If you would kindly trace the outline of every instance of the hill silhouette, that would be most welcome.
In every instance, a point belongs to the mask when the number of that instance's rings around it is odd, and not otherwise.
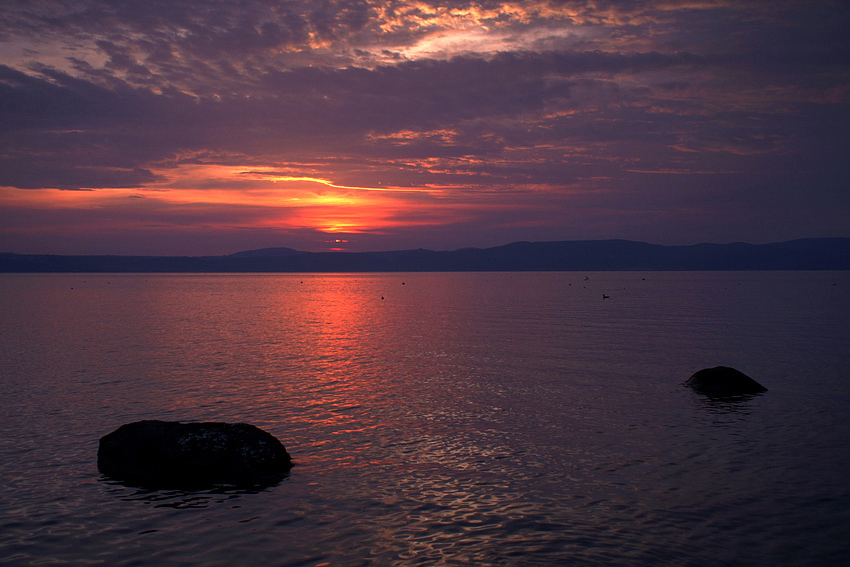
[[[694,270],[707,271],[732,270],[850,270],[850,238],[815,238],[760,245],[741,243],[668,246],[624,240],[535,242],[518,242],[491,248],[470,248],[451,251],[435,251],[423,249],[380,252],[303,252],[287,248],[270,248],[246,251],[224,256],[181,257],[177,256],[49,255],[0,254],[0,272],[10,273],[59,272],[141,272],[195,273],[212,272],[321,272],[514,271],[616,271],[631,270],[658,271]]]

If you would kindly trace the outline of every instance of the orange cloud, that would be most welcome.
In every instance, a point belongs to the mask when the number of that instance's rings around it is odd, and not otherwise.
[[[0,188],[0,206],[46,210],[55,209],[65,210],[74,209],[96,210],[119,206],[124,209],[162,207],[172,210],[191,210],[202,216],[205,211],[216,211],[217,218],[222,217],[222,209],[249,209],[256,212],[249,218],[253,228],[268,227],[294,229],[311,229],[329,233],[379,233],[391,227],[406,225],[441,225],[440,215],[418,215],[415,211],[431,206],[421,198],[442,194],[442,189],[423,187],[361,187],[338,185],[323,177],[283,175],[275,169],[212,164],[192,164],[158,170],[158,174],[167,179],[142,188],[124,189],[111,188],[85,191],[70,191],[54,189],[28,189]],[[420,221],[403,220],[410,213]]]

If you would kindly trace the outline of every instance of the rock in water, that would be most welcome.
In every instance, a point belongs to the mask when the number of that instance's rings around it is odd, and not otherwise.
[[[131,485],[154,488],[199,487],[218,484],[240,485],[270,483],[280,479],[292,466],[291,457],[278,439],[255,426],[243,423],[208,422],[204,423],[188,423],[148,420],[123,425],[100,439],[98,454],[98,468],[102,474]]]
[[[697,392],[711,397],[720,398],[750,395],[766,392],[766,388],[745,374],[733,368],[721,366],[697,371],[684,383]]]

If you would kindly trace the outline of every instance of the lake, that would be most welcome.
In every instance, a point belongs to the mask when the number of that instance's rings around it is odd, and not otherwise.
[[[536,273],[297,274],[275,275],[0,274],[0,565],[214,566],[497,565],[849,565],[850,546],[850,272],[544,272]],[[101,477],[95,464],[99,438],[122,424],[143,419],[251,422],[281,439],[297,464],[279,484],[255,491],[224,487],[203,491],[141,490]],[[719,365],[736,367],[769,388],[766,393],[738,401],[712,401],[681,385],[697,369]]]

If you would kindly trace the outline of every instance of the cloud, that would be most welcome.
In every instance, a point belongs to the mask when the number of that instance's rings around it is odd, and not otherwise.
[[[0,7],[0,189],[89,189],[150,195],[164,217],[177,206],[176,195],[215,195],[220,207],[183,221],[198,224],[203,214],[226,215],[229,194],[234,225],[245,229],[269,212],[292,230],[306,230],[269,195],[251,194],[260,217],[240,217],[246,194],[266,181],[239,172],[277,171],[284,177],[325,179],[325,191],[344,187],[396,191],[392,207],[383,201],[383,230],[424,232],[422,223],[482,234],[580,234],[582,212],[588,232],[601,229],[602,210],[633,228],[646,210],[645,233],[657,234],[651,224],[699,209],[719,211],[730,202],[752,212],[760,208],[773,190],[797,204],[798,215],[847,209],[840,187],[849,172],[844,160],[850,101],[850,51],[843,36],[850,18],[837,2],[699,0],[694,2],[541,0],[518,3],[492,1],[366,0],[268,3],[251,0],[206,2],[52,1],[7,3]],[[323,205],[327,218],[355,218],[330,198]]]
[[[598,55],[562,57],[555,54],[504,54],[489,60],[461,57],[446,61],[424,61],[367,69],[300,68],[288,71],[270,71],[261,78],[251,96],[193,97],[174,90],[156,93],[121,82],[109,87],[45,67],[31,74],[0,66],[0,116],[8,143],[14,141],[15,151],[7,154],[0,184],[19,186],[126,186],[155,180],[141,170],[188,151],[232,152],[253,155],[298,150],[316,153],[318,146],[355,155],[362,143],[402,131],[426,131],[438,128],[458,128],[460,145],[440,140],[417,146],[420,156],[426,148],[439,154],[489,153],[497,136],[509,140],[516,125],[498,123],[499,118],[525,117],[527,126],[543,119],[539,116],[557,106],[578,108],[591,103],[597,106],[622,94],[612,82],[570,79],[590,72],[608,74],[628,68],[661,68],[680,65],[683,57]],[[33,167],[35,161],[46,165],[40,175],[23,183],[17,174]],[[92,180],[83,181],[87,170]],[[497,119],[487,127],[483,121]]]

